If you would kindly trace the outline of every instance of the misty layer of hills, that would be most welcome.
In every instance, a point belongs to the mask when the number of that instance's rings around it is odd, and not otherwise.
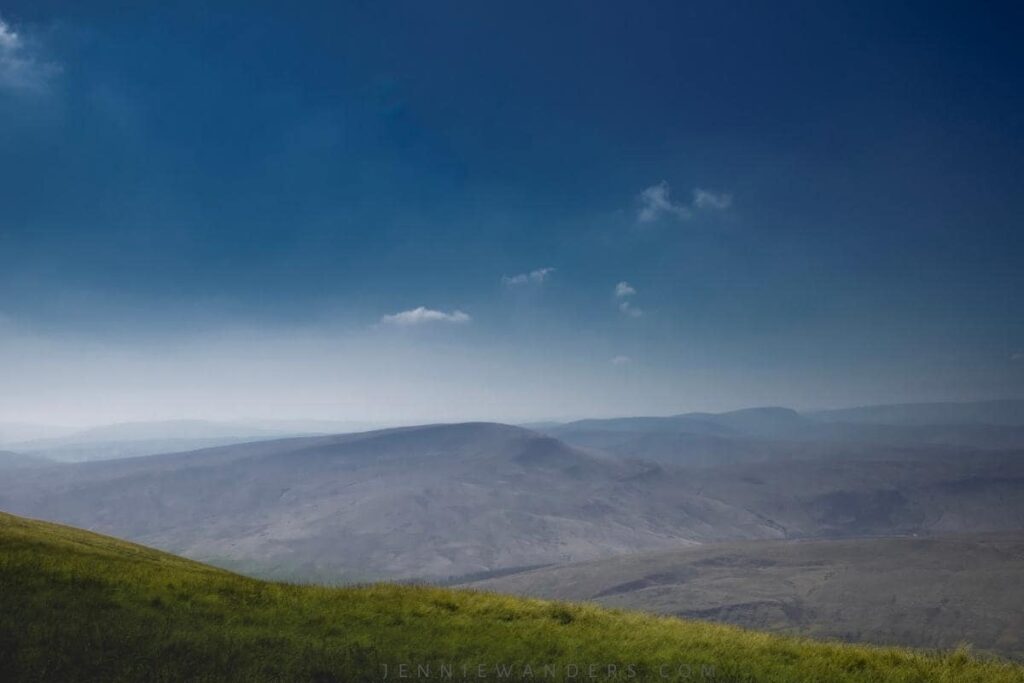
[[[36,467],[41,467],[53,464],[51,460],[26,454],[0,450],[0,472],[5,470]]]
[[[845,414],[808,415],[777,408],[659,418],[625,418],[540,426],[543,432],[489,423],[423,426],[344,435],[275,439],[155,456],[4,470],[0,485],[0,509],[88,528],[264,576],[341,582],[382,578],[440,579],[686,547],[713,541],[1018,531],[1024,526],[1024,425],[1019,403],[901,406],[861,409]]]
[[[169,421],[120,423],[78,430],[63,427],[17,423],[0,423],[0,447],[26,455],[61,462],[79,462],[144,456],[293,436],[336,433],[370,427],[359,423],[317,420],[268,420],[233,422],[219,422],[204,420],[173,420]]]
[[[811,450],[819,454],[824,443],[840,454],[852,453],[855,449],[846,446],[971,448],[994,450],[1023,448],[1024,441],[1024,401],[993,401],[967,404],[920,404],[880,406],[802,414],[787,408],[756,408],[717,414],[693,413],[667,417],[645,417],[586,420],[537,427],[542,431],[574,444],[614,451],[620,455],[664,459],[687,464],[700,463],[700,453],[711,453],[710,464],[718,463],[720,457],[749,457],[758,453],[770,455]],[[749,448],[735,448],[744,443]]]
[[[778,536],[754,514],[649,478],[650,467],[589,454],[553,439],[519,428],[492,423],[419,427],[343,436],[300,438],[210,449],[183,454],[79,464],[16,474],[0,486],[0,508],[28,515],[58,520],[259,573],[346,580],[386,577],[441,577],[508,567],[565,561],[680,545],[713,534],[736,538]]]

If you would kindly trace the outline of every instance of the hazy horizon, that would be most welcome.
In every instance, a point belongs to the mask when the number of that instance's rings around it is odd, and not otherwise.
[[[742,406],[711,410],[696,408],[686,408],[667,412],[545,415],[525,418],[502,419],[484,415],[462,417],[456,416],[407,418],[395,417],[389,420],[363,420],[340,417],[280,417],[276,415],[232,415],[224,417],[212,417],[208,415],[185,414],[78,422],[69,421],[57,422],[14,420],[0,420],[0,445],[5,442],[3,428],[13,426],[58,430],[75,433],[97,428],[133,425],[173,425],[177,423],[206,423],[246,427],[255,431],[309,433],[321,431],[326,433],[336,429],[355,432],[435,424],[450,424],[479,422],[528,426],[532,424],[565,423],[586,420],[644,417],[676,417],[689,414],[725,414],[738,411],[780,408],[794,410],[801,414],[868,408],[933,405],[938,406],[951,406],[1011,402],[1024,402],[1024,398],[1010,397],[967,401],[932,401],[859,404],[799,407],[774,403]],[[49,436],[5,440],[8,444],[18,441],[32,441]]]

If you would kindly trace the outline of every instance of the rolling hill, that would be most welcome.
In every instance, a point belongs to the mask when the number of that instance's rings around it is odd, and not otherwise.
[[[347,582],[387,578],[446,579],[463,575],[593,559],[637,552],[674,549],[709,541],[1020,530],[1024,525],[1024,460],[1019,453],[928,448],[911,449],[776,443],[766,450],[758,440],[718,441],[721,451],[701,465],[693,462],[687,447],[657,463],[618,453],[571,446],[555,438],[508,425],[470,423],[403,428],[344,435],[271,440],[181,453],[8,472],[0,481],[0,509],[116,535],[222,566],[270,578]]]
[[[964,652],[929,654],[899,649],[821,643],[745,631],[730,627],[569,604],[425,587],[384,585],[338,589],[261,582],[104,536],[0,513],[0,672],[0,679],[13,682],[45,680],[106,681],[207,680],[230,681],[376,681],[408,677],[444,679],[447,672],[480,680],[576,680],[592,674],[604,680],[826,681],[871,683],[917,681],[1007,683],[1024,681],[1024,668],[1005,662],[980,660]]]
[[[1024,533],[1011,535],[925,539],[899,538],[810,541],[779,541],[714,544],[681,550],[619,557],[585,563],[538,569],[467,584],[475,588],[544,598],[594,602],[602,605],[726,623],[775,632],[880,644],[951,648],[961,643],[1017,659],[1024,659],[1024,589],[1019,580],[1024,574]]]
[[[70,465],[45,473],[25,472],[0,483],[0,505],[14,512],[82,526],[230,567],[273,577],[351,581],[379,578],[443,577],[504,568],[560,562],[684,545],[705,537],[757,538],[778,536],[778,532],[753,513],[649,477],[650,466],[594,456],[528,430],[496,424],[472,423],[386,430],[361,434],[268,441],[178,454]]]

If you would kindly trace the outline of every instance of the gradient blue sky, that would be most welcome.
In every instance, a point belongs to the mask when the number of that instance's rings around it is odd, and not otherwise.
[[[764,404],[822,407],[877,402],[1024,396],[1024,191],[1024,58],[1020,4],[850,2],[304,3],[123,3],[2,1],[0,14],[0,419],[76,423],[173,417],[308,417],[390,421],[478,418],[503,420],[718,409]]]

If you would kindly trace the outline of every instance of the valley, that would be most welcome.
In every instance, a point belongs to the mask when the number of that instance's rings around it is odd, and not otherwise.
[[[593,602],[605,606],[732,624],[759,630],[843,641],[947,649],[967,643],[976,650],[1024,661],[1024,591],[1018,579],[1024,575],[1024,533],[998,535],[722,543],[671,551],[623,556],[579,564],[541,568],[465,584],[475,589],[552,599]]]

